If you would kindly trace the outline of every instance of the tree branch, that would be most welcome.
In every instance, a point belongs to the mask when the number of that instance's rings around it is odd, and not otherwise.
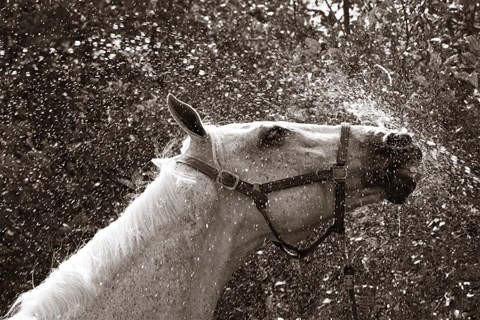
[[[297,5],[296,0],[293,0],[293,5],[294,17],[294,21],[296,27],[297,25]]]
[[[350,34],[350,18],[349,14],[350,0],[344,0],[343,6],[344,20],[344,27],[345,33],[346,35]]]
[[[410,33],[409,29],[408,18],[407,14],[406,7],[404,0],[400,0],[403,10],[406,33],[406,36],[405,51],[407,51],[409,45]]]

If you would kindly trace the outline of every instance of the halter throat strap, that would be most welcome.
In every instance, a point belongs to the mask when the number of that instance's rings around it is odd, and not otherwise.
[[[176,158],[176,162],[186,165],[204,174],[224,188],[230,190],[235,190],[251,198],[262,215],[277,241],[273,241],[281,250],[291,257],[296,258],[301,258],[308,255],[333,232],[340,234],[344,233],[344,223],[346,204],[346,184],[347,170],[346,163],[350,130],[350,124],[342,124],[339,144],[339,148],[337,154],[336,164],[329,169],[296,176],[260,184],[247,182],[240,179],[238,175],[223,169],[218,169],[194,158],[184,155],[180,155]],[[332,181],[335,183],[335,195],[334,224],[330,226],[324,234],[306,248],[299,248],[284,241],[282,237],[275,227],[267,212],[268,200],[268,194],[272,192],[309,184],[317,182],[325,182]]]

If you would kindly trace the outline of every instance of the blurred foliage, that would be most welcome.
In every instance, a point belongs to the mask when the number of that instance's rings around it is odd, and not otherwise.
[[[114,220],[129,201],[155,174],[149,160],[159,154],[166,144],[180,134],[164,107],[164,98],[169,91],[196,106],[209,122],[222,123],[258,120],[286,120],[324,123],[359,122],[344,106],[356,101],[388,107],[401,124],[415,130],[426,152],[426,179],[409,204],[401,208],[377,206],[357,211],[350,219],[350,239],[357,276],[359,308],[366,319],[474,319],[480,313],[479,216],[479,159],[480,96],[478,92],[480,7],[476,1],[350,0],[350,34],[344,34],[342,1],[204,1],[179,0],[163,1],[68,1],[0,0],[0,187],[0,313],[4,312],[17,294],[39,283],[51,269],[93,235],[96,230]],[[289,261],[267,245],[251,257],[227,285],[216,312],[217,319],[286,319],[349,318],[348,298],[342,292],[340,245],[334,238],[305,262]]]
[[[456,148],[472,165],[478,173],[480,150],[475,146],[478,136],[480,123],[476,120],[480,119],[480,95],[478,91],[478,80],[480,68],[480,13],[479,2],[474,0],[451,1],[418,1],[404,0],[390,1],[351,1],[354,17],[351,27],[351,35],[345,35],[339,19],[330,20],[326,19],[322,20],[320,28],[329,32],[322,39],[331,45],[330,52],[350,76],[365,80],[377,92],[380,86],[385,100],[422,124],[428,121],[433,121],[433,127],[428,127],[430,135],[440,135],[445,143],[457,143],[463,148]],[[340,7],[341,1],[330,1],[331,5]]]

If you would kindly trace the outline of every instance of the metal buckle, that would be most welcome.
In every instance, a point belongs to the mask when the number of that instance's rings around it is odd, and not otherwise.
[[[344,166],[333,166],[332,168],[333,180],[337,181],[346,180],[347,174],[347,168]]]
[[[237,187],[240,181],[239,176],[225,170],[221,169],[218,173],[216,178],[216,182],[222,185],[225,189],[230,190],[235,190]],[[229,182],[234,179],[233,184],[227,184],[224,182]]]

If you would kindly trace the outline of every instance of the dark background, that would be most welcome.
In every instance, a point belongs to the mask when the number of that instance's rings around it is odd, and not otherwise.
[[[170,1],[12,1],[0,0],[0,314],[4,313],[18,294],[40,283],[48,272],[101,228],[114,220],[134,195],[140,193],[154,174],[150,159],[160,154],[169,141],[176,140],[182,135],[169,116],[164,102],[168,91],[199,108],[202,116],[215,123],[284,119],[292,121],[336,124],[346,120],[357,124],[361,120],[344,109],[351,102],[372,103],[393,115],[396,122],[414,132],[425,153],[425,180],[406,206],[380,205],[355,212],[349,223],[357,275],[359,309],[365,319],[477,319],[480,312],[479,214],[479,155],[480,97],[478,90],[480,46],[480,6],[474,1],[371,1],[309,1]],[[301,262],[289,261],[268,244],[251,257],[229,282],[216,311],[216,319],[315,319],[320,318],[349,319],[348,300],[341,288],[339,242],[332,238],[311,258]],[[346,9],[350,19],[342,18]]]

